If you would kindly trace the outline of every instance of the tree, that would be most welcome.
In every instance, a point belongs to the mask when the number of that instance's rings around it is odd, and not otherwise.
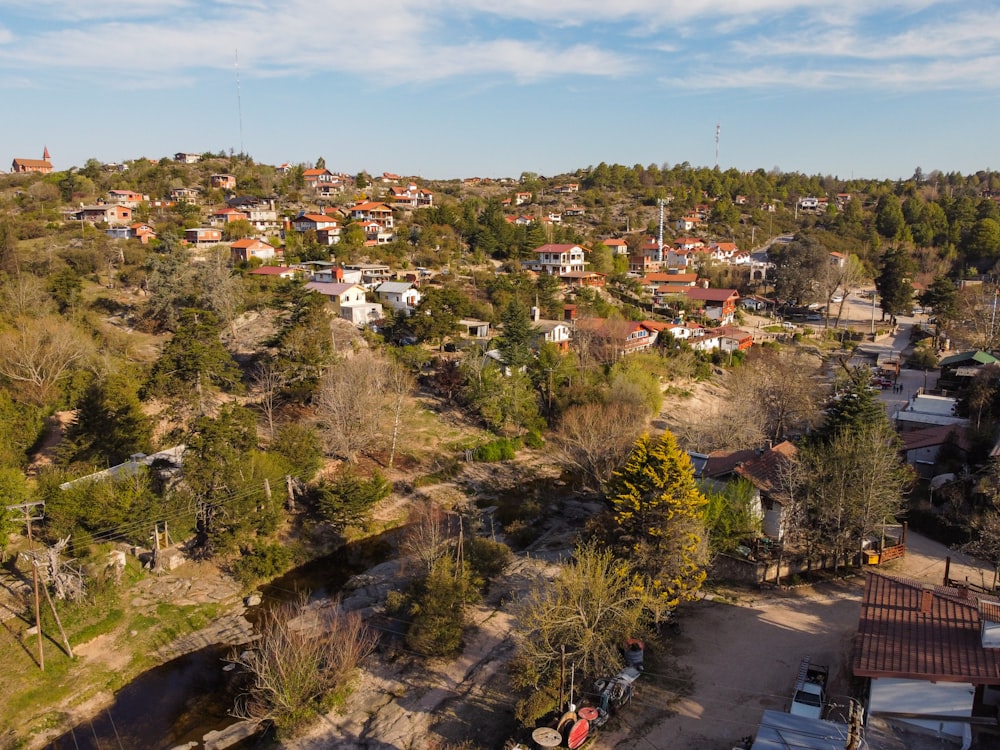
[[[363,659],[373,651],[377,639],[363,623],[359,613],[345,611],[338,606],[324,608],[318,617],[308,617],[312,612],[304,600],[263,609],[258,625],[259,637],[250,648],[240,647],[230,659],[245,670],[248,676],[248,685],[237,701],[234,714],[242,718],[273,722],[283,739],[296,734],[329,706],[335,692],[347,686],[350,676]]]
[[[332,480],[320,480],[315,492],[320,512],[323,518],[341,527],[361,524],[367,517],[371,509],[375,504],[389,496],[392,486],[380,472],[376,471],[367,479],[362,478],[350,465],[344,465]]]
[[[912,473],[899,456],[898,436],[883,413],[881,419],[836,431],[828,441],[811,444],[803,451],[807,480],[806,514],[809,523],[815,527],[828,547],[835,552],[835,564],[859,554],[866,539],[879,535],[883,524],[892,520],[904,508],[904,499],[912,479]]]
[[[781,300],[799,304],[818,298],[815,281],[827,273],[830,263],[829,252],[812,236],[797,236],[791,243],[772,245],[769,255],[774,264],[774,283],[776,296]]]
[[[908,232],[899,198],[890,192],[881,198],[876,209],[875,224],[876,229],[881,236],[893,241],[904,240]]]
[[[574,665],[580,674],[602,675],[622,662],[620,647],[627,637],[644,635],[647,630],[648,599],[644,582],[627,558],[617,556],[613,550],[595,542],[577,547],[570,562],[562,566],[554,578],[541,581],[514,605],[516,624],[514,635],[517,649],[515,679],[522,686],[547,686],[558,679],[562,651],[565,647],[566,663]]]
[[[254,234],[254,228],[248,219],[240,219],[226,223],[223,229],[223,234],[225,239],[230,242],[248,237]]]
[[[408,323],[415,336],[422,340],[437,344],[443,348],[444,341],[458,331],[458,322],[467,312],[469,304],[467,299],[456,289],[434,287],[421,300],[414,314],[409,318]]]
[[[501,354],[505,365],[512,370],[519,370],[527,366],[532,358],[530,345],[533,337],[532,321],[528,309],[522,304],[512,299],[501,313],[502,331],[497,341],[497,347]]]
[[[1000,222],[992,218],[985,218],[976,221],[969,234],[966,245],[966,249],[969,255],[975,258],[990,261],[996,258],[1000,250]]]
[[[647,414],[642,406],[636,403],[623,405],[612,403],[590,402],[569,407],[562,417],[554,435],[554,440],[564,461],[581,473],[584,483],[596,488],[604,487],[612,478],[615,470],[623,464],[639,434],[645,429]]]
[[[152,370],[149,386],[154,392],[169,396],[193,396],[201,406],[206,392],[214,387],[229,392],[238,392],[242,390],[241,374],[238,366],[221,342],[218,317],[209,310],[187,309],[181,315],[176,333],[167,344]]]
[[[813,435],[812,439],[821,442],[828,442],[841,432],[857,431],[886,420],[885,408],[876,398],[870,388],[870,371],[866,368],[859,368],[849,373],[838,397],[827,410],[824,422]]]
[[[908,253],[899,244],[888,247],[883,256],[881,262],[881,270],[875,281],[881,300],[882,315],[884,320],[886,314],[893,316],[908,312],[912,304],[913,296],[913,289],[910,277],[913,269],[913,263]]]
[[[382,440],[383,434],[381,420],[387,400],[388,361],[369,350],[363,350],[352,356],[344,358],[331,367],[325,375],[316,397],[316,409],[328,450],[354,464],[359,454],[372,450]]]
[[[14,510],[9,512],[8,507],[28,502],[31,492],[23,473],[18,469],[0,466],[0,556],[1,558],[9,542],[9,536],[17,530],[21,522]]]
[[[629,456],[621,470],[615,473],[608,495],[615,521],[614,542],[617,549],[633,561],[637,570],[651,580],[656,595],[668,611],[681,601],[693,598],[706,578],[707,548],[705,528],[706,499],[697,486],[689,456],[678,447],[672,432],[667,431],[655,439],[646,434],[637,439]]]
[[[935,341],[939,340],[941,329],[956,318],[958,310],[958,291],[953,282],[945,276],[936,276],[925,292],[920,295],[919,299],[922,305],[932,308],[935,316]]]
[[[151,451],[152,442],[152,423],[143,413],[138,395],[139,384],[136,379],[125,373],[112,373],[90,385],[78,406],[76,415],[66,434],[68,461],[84,461],[100,466],[116,465],[123,462],[132,454]]]
[[[6,380],[31,403],[40,404],[52,403],[59,395],[59,387],[85,359],[90,351],[89,341],[67,321],[57,317],[16,319],[9,330],[0,331],[0,378]]]
[[[712,552],[732,552],[745,540],[759,537],[762,530],[762,518],[759,512],[759,502],[756,488],[746,479],[738,479],[728,483],[719,491],[707,492],[706,523],[709,536],[709,544]]]

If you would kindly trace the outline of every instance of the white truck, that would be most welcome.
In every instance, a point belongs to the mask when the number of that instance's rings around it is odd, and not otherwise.
[[[811,664],[809,656],[805,656],[800,665],[789,713],[796,715],[819,719],[823,717],[822,716],[826,701],[826,686],[828,681],[829,671],[827,666]]]

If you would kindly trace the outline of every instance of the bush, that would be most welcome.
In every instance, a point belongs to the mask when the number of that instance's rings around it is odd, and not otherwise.
[[[434,565],[429,575],[415,587],[412,610],[413,618],[406,635],[406,646],[424,656],[446,656],[456,653],[459,649],[465,623],[464,607],[469,586],[467,574],[455,577],[454,562],[449,558],[441,558]]]
[[[511,561],[512,553],[509,547],[502,543],[479,537],[471,537],[464,542],[464,558],[470,569],[471,580],[472,585],[481,590],[485,588],[489,581],[502,574],[504,570]]]
[[[233,574],[240,582],[249,587],[262,580],[268,580],[286,572],[292,560],[291,552],[283,546],[277,543],[263,543],[252,547],[241,550],[241,557],[234,561],[231,566]]]
[[[532,430],[524,437],[524,442],[527,447],[534,449],[539,449],[543,447],[545,442],[539,430]]]
[[[473,455],[474,460],[481,462],[496,462],[509,460],[513,460],[516,455],[516,450],[521,447],[521,441],[517,439],[500,438],[475,448]]]
[[[938,364],[938,359],[933,350],[927,347],[917,347],[908,359],[907,363],[911,368],[928,371],[937,368]]]

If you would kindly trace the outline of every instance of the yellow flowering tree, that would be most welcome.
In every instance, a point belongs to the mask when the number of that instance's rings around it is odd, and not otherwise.
[[[705,579],[708,550],[705,517],[707,501],[696,484],[693,467],[687,454],[679,448],[672,433],[668,431],[657,437],[646,434],[637,439],[622,469],[615,473],[608,492],[615,522],[614,537],[618,554],[629,559],[635,570],[646,577],[649,591],[659,603],[664,615],[680,602],[694,598]]]

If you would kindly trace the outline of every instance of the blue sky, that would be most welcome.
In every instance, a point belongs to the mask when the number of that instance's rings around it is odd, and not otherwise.
[[[0,15],[0,93],[4,106],[0,167],[14,157],[38,158],[47,144],[57,170],[81,164],[91,157],[106,161],[242,148],[260,163],[313,162],[322,155],[330,169],[433,177],[516,176],[527,170],[550,176],[599,163],[714,165],[716,124],[720,125],[719,166],[744,170],[760,168],[851,177],[909,177],[915,169],[969,172],[1000,167],[997,151],[1000,111],[1000,5],[993,0],[836,0],[828,3],[800,0],[450,0],[355,2],[344,0],[135,0],[128,3],[83,3],[78,0],[4,0]]]

